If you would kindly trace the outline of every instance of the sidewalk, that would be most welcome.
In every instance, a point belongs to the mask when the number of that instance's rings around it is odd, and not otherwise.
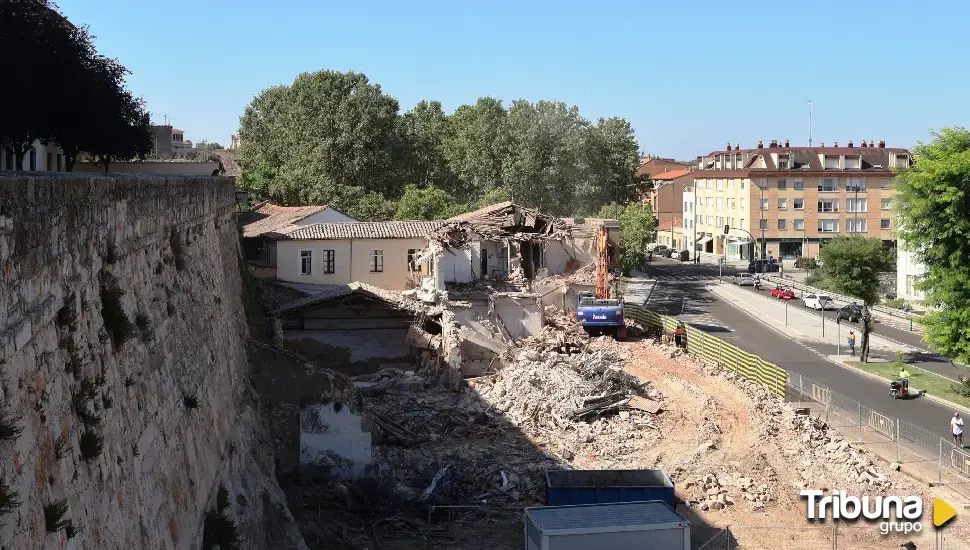
[[[710,285],[709,289],[718,297],[762,322],[774,328],[790,338],[796,340],[826,344],[843,348],[847,355],[846,341],[850,328],[835,323],[835,311],[825,311],[824,331],[820,313],[807,311],[794,307],[786,307],[784,301],[751,293],[726,282],[719,285]],[[914,349],[886,339],[874,334],[870,334],[870,348],[891,352],[911,353]],[[857,348],[861,346],[861,333],[857,332]]]

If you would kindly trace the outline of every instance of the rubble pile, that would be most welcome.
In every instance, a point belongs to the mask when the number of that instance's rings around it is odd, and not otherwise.
[[[685,492],[691,495],[687,501],[689,505],[698,507],[702,510],[719,510],[740,501],[748,504],[750,509],[761,509],[774,499],[772,489],[768,483],[758,483],[750,477],[745,477],[738,474],[720,474],[710,473],[688,481],[683,485]]]

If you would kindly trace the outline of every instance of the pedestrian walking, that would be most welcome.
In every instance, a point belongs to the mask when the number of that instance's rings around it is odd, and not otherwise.
[[[856,356],[855,349],[856,337],[853,330],[852,332],[851,329],[847,338],[847,342],[850,349],[851,356]]]
[[[679,323],[675,330],[675,343],[677,348],[682,348],[686,347],[684,343],[685,339],[686,333],[683,323]]]
[[[954,445],[960,448],[964,447],[962,438],[963,436],[963,430],[964,422],[957,410],[951,420],[951,429],[953,437]]]

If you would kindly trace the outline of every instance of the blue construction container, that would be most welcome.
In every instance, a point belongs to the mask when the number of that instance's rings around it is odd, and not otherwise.
[[[676,509],[674,481],[662,470],[554,470],[546,472],[546,506],[578,505],[623,502],[662,501]]]

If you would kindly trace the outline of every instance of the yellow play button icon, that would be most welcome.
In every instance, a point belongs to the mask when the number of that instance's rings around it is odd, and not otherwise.
[[[955,517],[956,513],[955,509],[951,505],[938,498],[933,501],[933,522],[936,527],[941,527]]]

